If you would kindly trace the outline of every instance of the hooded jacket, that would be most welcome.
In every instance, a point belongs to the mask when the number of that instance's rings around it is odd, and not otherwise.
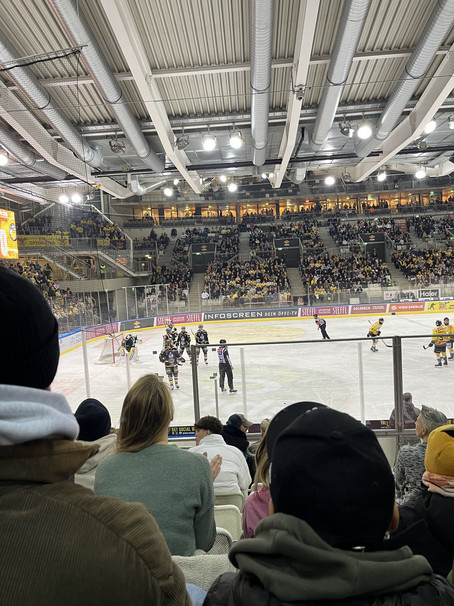
[[[95,478],[96,470],[100,462],[102,461],[110,455],[115,453],[116,450],[117,434],[109,434],[92,442],[82,442],[89,447],[91,445],[99,447],[99,450],[84,463],[75,475],[75,482],[94,491]]]
[[[186,590],[183,574],[173,562],[164,539],[155,521],[143,505],[99,496],[69,480],[87,459],[97,452],[98,446],[74,441],[78,426],[64,397],[44,390],[0,385],[0,534],[1,538],[0,573],[1,603],[10,606],[21,606],[28,604],[35,606],[97,606],[107,604],[134,606],[154,604],[189,606],[191,602]]]
[[[410,549],[405,547],[396,551],[364,552],[340,550],[325,543],[306,522],[285,514],[274,514],[260,522],[256,529],[255,538],[242,540],[234,544],[229,554],[230,561],[240,570],[240,574],[226,573],[216,580],[207,595],[204,606],[220,606],[224,605],[247,606],[275,605],[288,603],[311,606],[321,606],[338,602],[350,606],[426,606],[434,604],[445,606],[454,604],[454,587],[444,579],[433,574],[430,566],[425,558],[413,555]]]

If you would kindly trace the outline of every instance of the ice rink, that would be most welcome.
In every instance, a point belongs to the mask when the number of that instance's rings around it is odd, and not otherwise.
[[[372,352],[368,341],[335,342],[334,339],[366,337],[370,324],[379,317],[327,318],[327,332],[333,341],[323,341],[312,318],[280,320],[203,323],[210,339],[208,365],[203,364],[203,354],[197,367],[201,415],[216,414],[214,373],[218,372],[217,355],[213,350],[221,338],[227,339],[234,368],[235,394],[218,392],[219,416],[223,422],[234,412],[244,412],[251,421],[259,423],[264,417],[270,417],[286,404],[302,400],[318,401],[361,418],[361,402],[360,361],[362,357],[364,417],[369,420],[388,419],[393,406],[393,353],[391,336],[430,335],[437,319],[443,319],[443,313],[386,316],[382,331],[385,342],[379,341],[377,354]],[[442,410],[449,417],[454,417],[454,404],[451,396],[454,384],[454,360],[447,367],[435,368],[435,356],[432,349],[423,350],[423,345],[428,345],[430,338],[403,339],[403,391],[411,391],[415,405],[427,404]],[[127,374],[124,357],[119,366],[95,364],[104,345],[104,338],[88,344],[90,395],[100,400],[110,410],[113,424],[118,427],[122,403],[127,390]],[[52,390],[65,395],[74,411],[86,396],[82,347],[62,355]],[[142,341],[139,347],[140,360],[131,363],[132,384],[142,375],[151,372],[165,376],[164,367],[157,355],[162,347],[162,336],[165,331],[163,326],[136,332]],[[187,361],[180,369],[180,389],[172,392],[175,408],[174,425],[194,424],[194,413],[191,363]],[[186,324],[187,330],[195,332],[198,326]],[[288,343],[314,339],[318,342]]]

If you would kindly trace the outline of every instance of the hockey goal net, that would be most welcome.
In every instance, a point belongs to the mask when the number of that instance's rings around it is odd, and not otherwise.
[[[121,340],[114,334],[107,336],[104,342],[103,348],[99,357],[95,362],[95,364],[115,364],[116,360],[116,357],[120,355],[119,351],[121,347]]]

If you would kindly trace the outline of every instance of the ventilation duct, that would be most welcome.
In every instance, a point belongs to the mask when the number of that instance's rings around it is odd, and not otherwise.
[[[15,158],[22,164],[42,174],[47,175],[57,180],[64,180],[67,175],[64,171],[54,166],[45,160],[38,161],[38,158],[31,149],[19,141],[17,137],[9,130],[2,125],[0,125],[0,144],[9,154]]]
[[[271,81],[272,44],[273,22],[273,0],[250,0],[251,26],[250,36],[251,40],[251,71],[250,76],[251,98],[251,130],[253,154],[253,165],[260,167],[265,164],[268,133],[269,107],[269,100]]]
[[[386,105],[377,123],[372,138],[359,144],[355,150],[358,157],[365,157],[379,145],[392,131],[399,119],[407,104],[433,60],[437,51],[447,35],[452,29],[454,21],[454,0],[438,0],[436,5],[429,19],[426,24],[415,49],[406,64],[397,84]]]
[[[158,188],[166,183],[165,179],[158,182],[144,184],[140,184],[138,175],[128,175],[128,184],[130,191],[136,195],[141,196],[145,195],[148,192]]]
[[[88,145],[76,129],[60,110],[56,108],[48,92],[41,84],[28,67],[17,67],[6,72],[9,77],[29,100],[34,107],[38,110],[53,127],[76,155],[83,161],[93,167],[99,167],[103,161],[102,156],[99,152]],[[0,33],[0,63],[4,68],[6,64],[17,63],[18,53],[10,43]]]
[[[299,184],[303,182],[306,176],[306,163],[299,163],[295,165],[288,171],[287,176],[290,181],[295,184]]]
[[[371,0],[346,0],[344,5],[325,83],[310,144],[311,149],[318,150],[325,142],[331,129],[343,90],[348,77],[355,52],[365,23]]]
[[[124,134],[140,159],[155,172],[162,172],[164,168],[164,163],[154,152],[150,147],[142,131],[127,102],[124,98],[122,90],[109,67],[100,47],[80,9],[73,0],[49,0],[73,45],[82,47],[81,58],[95,81],[102,96],[111,107]]]

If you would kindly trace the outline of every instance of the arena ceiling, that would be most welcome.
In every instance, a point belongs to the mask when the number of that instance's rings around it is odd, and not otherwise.
[[[308,183],[324,183],[325,176],[333,175],[339,183],[361,183],[376,179],[378,172],[408,179],[423,167],[427,181],[436,178],[449,184],[454,166],[454,53],[454,0],[21,0],[0,0],[0,146],[10,159],[6,166],[0,166],[0,193],[16,200],[56,200],[62,192],[79,185],[84,193],[98,187],[118,199],[137,200],[137,196],[162,196],[162,188],[178,179],[177,190],[188,199],[204,195],[228,198],[228,184],[234,180],[246,196],[267,190],[277,198],[291,189],[308,193]],[[358,130],[365,121],[373,129],[370,139],[359,139]],[[234,149],[230,138],[233,132],[241,134],[242,146]],[[426,135],[424,128],[435,119],[436,129]],[[211,137],[215,148],[208,152],[203,145]]]

